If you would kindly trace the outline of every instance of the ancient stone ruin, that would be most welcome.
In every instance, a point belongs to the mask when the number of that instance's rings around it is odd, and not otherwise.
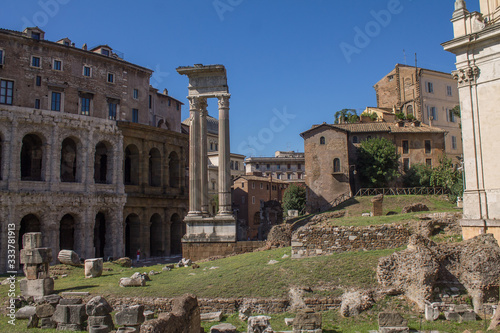
[[[379,194],[371,199],[372,205],[371,215],[374,216],[382,216],[383,214],[383,198],[384,198],[383,194]]]
[[[23,248],[20,252],[20,263],[24,265],[23,269],[26,279],[20,280],[20,288],[22,296],[45,296],[53,293],[54,289],[54,280],[49,275],[49,264],[52,260],[52,248],[42,248],[42,236],[40,232],[34,233],[25,233],[23,236]]]

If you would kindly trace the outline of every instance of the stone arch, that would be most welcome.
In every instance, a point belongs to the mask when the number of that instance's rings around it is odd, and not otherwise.
[[[19,249],[23,248],[23,244],[22,242],[23,236],[25,233],[34,232],[41,232],[41,222],[38,216],[34,214],[27,214],[21,219],[18,239],[18,243]]]
[[[162,224],[163,224],[161,216],[157,212],[151,216],[150,223],[150,243],[149,241],[150,247],[150,256],[162,256],[164,253],[164,241]]]
[[[141,248],[141,222],[139,216],[133,213],[127,216],[125,220],[125,255],[131,258],[135,258],[136,251]]]
[[[22,144],[20,160],[21,164],[21,180],[36,181],[43,181],[43,174],[42,170],[43,166],[43,141],[38,134],[31,133],[25,135],[22,140]]]
[[[182,254],[182,245],[181,240],[186,232],[186,228],[184,223],[178,214],[174,213],[171,217],[170,222],[171,220],[171,227],[170,225],[171,230],[170,234],[171,238],[170,242],[171,248],[171,254]]]
[[[59,232],[60,237],[59,238],[59,250],[75,250],[75,227],[76,223],[75,219],[72,214],[65,214],[60,221]]]
[[[161,186],[161,175],[162,171],[161,162],[161,155],[160,151],[156,148],[152,148],[149,153],[149,170],[148,174],[149,180],[149,185],[152,186],[157,187]]]
[[[106,216],[103,212],[99,211],[95,217],[94,226],[93,241],[95,253],[96,258],[104,257],[105,253],[106,241]]]
[[[180,160],[177,153],[175,151],[170,153],[169,158],[169,183],[170,187],[177,188],[180,186],[180,174],[181,176],[180,167]]]
[[[124,185],[139,185],[139,168],[140,160],[139,151],[136,145],[130,144],[125,148],[124,165]]]
[[[94,183],[104,184],[111,183],[112,177],[111,171],[112,169],[112,165],[111,152],[110,145],[104,141],[100,141],[95,147],[94,170]]]
[[[75,182],[79,181],[77,173],[77,167],[78,163],[77,159],[78,153],[77,144],[73,138],[69,137],[63,140],[61,146],[60,176],[61,182]]]

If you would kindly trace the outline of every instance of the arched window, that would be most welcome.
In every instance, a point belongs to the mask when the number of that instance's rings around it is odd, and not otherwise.
[[[21,158],[21,180],[42,181],[42,141],[37,135],[31,134],[25,135],[22,141]]]
[[[146,252],[146,249],[142,249],[141,248],[141,223],[140,219],[138,215],[132,213],[126,217],[125,222],[125,255],[132,258],[132,255],[135,255],[137,250],[141,249],[141,252],[141,255]]]
[[[160,256],[164,255],[164,247],[162,233],[162,220],[160,214],[153,214],[150,220],[150,256]]]
[[[326,141],[325,137],[321,137],[320,140],[320,144],[323,145],[327,142]]]
[[[171,254],[178,254],[182,253],[182,245],[181,240],[186,232],[185,225],[182,221],[180,217],[177,213],[174,213],[171,218],[170,242],[170,246]]]
[[[359,143],[359,138],[357,136],[353,136],[352,141],[354,143]]]
[[[139,185],[139,153],[138,148],[132,144],[127,146],[125,150],[124,167],[124,185]]]
[[[413,113],[413,107],[412,105],[408,105],[406,110],[408,111],[406,113],[408,117],[410,114],[411,116],[415,115]]]
[[[149,153],[149,185],[157,187],[161,186],[161,155],[158,149],[156,148],[152,148]]]
[[[180,161],[178,156],[176,152],[172,152],[169,156],[169,181],[170,187],[177,188],[179,187],[180,183]]]
[[[60,233],[59,246],[61,250],[65,249],[66,250],[74,250],[75,230],[75,221],[73,215],[67,214],[60,220]]]
[[[108,182],[108,150],[106,146],[103,142],[99,142],[96,147],[94,165],[94,179],[95,183],[99,183],[104,184]]]
[[[60,176],[61,182],[77,182],[76,172],[77,174],[77,150],[76,143],[70,138],[66,138],[62,143],[61,153],[60,172]]]
[[[106,218],[104,213],[100,212],[95,216],[94,233],[94,241],[93,241],[95,252],[95,258],[104,257],[104,251],[106,244]]]
[[[333,161],[333,172],[336,173],[340,173],[341,171],[340,160],[339,158],[335,158]]]

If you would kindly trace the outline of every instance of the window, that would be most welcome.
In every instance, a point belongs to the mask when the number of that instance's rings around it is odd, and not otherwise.
[[[263,189],[263,183],[261,181],[260,185],[260,189]]]
[[[14,83],[13,81],[1,80],[0,85],[0,104],[5,104],[12,105],[13,99],[13,87]]]
[[[108,109],[109,111],[108,116],[110,120],[116,120],[117,110],[117,104],[112,102],[109,102],[108,105]]]
[[[168,106],[171,106],[171,100],[169,98],[168,102]]]
[[[215,147],[215,151],[218,151],[218,145],[216,142]]]
[[[341,171],[340,160],[339,158],[335,158],[333,162],[333,172],[336,173],[340,173]]]
[[[210,145],[210,149],[212,152],[213,148],[213,144],[211,141]]]
[[[426,159],[426,165],[430,167],[432,167],[432,159]]]
[[[260,167],[259,163],[258,165],[257,163],[255,166],[256,169],[259,169]]]
[[[431,141],[429,140],[425,140],[425,152],[426,154],[430,154],[431,152]]]
[[[300,173],[297,174],[298,178],[298,179],[302,179],[302,174]]]
[[[357,136],[353,136],[352,142],[355,143],[359,143],[359,138]]]
[[[34,105],[35,109],[40,109],[40,99],[35,99],[35,107]]]
[[[54,111],[61,111],[61,93],[59,92],[52,92],[51,99],[51,110]]]
[[[297,169],[300,170],[302,169],[302,165],[300,164],[298,164]]]
[[[215,190],[215,187],[216,183],[214,182],[212,182],[212,190]]]
[[[108,73],[107,78],[107,82],[110,83],[114,83],[115,79],[114,81],[114,74],[112,73]]]
[[[266,167],[269,171],[270,168],[270,164],[267,164]]]
[[[435,107],[429,107],[428,105],[427,110],[427,116],[429,120],[438,120],[438,115]]]
[[[321,137],[320,140],[320,144],[323,145],[326,143],[325,137]]]
[[[176,107],[177,110],[180,110],[180,104],[181,103],[177,102]]]
[[[87,66],[84,66],[83,69],[83,76],[90,77],[91,77],[91,67]]]
[[[31,62],[31,66],[33,67],[40,68],[41,66],[41,59],[40,57],[32,56]]]
[[[139,93],[138,89],[134,89],[133,92],[133,97],[134,99],[138,99],[138,95]]]
[[[281,169],[281,165],[279,164],[277,164],[277,169],[280,170]]]
[[[434,93],[433,84],[432,82],[427,82],[426,85],[426,91],[429,93]]]
[[[91,98],[88,96],[84,96],[86,97],[81,97],[80,103],[81,101],[81,114],[84,115],[90,115],[90,106]]]
[[[234,170],[234,161],[230,161],[230,169],[233,170]]]
[[[394,77],[394,75],[390,75],[389,74],[388,79],[389,82],[393,81]]]
[[[291,164],[287,164],[287,169],[291,169]]]
[[[32,32],[31,35],[32,38],[36,40],[40,40],[41,38],[41,33],[37,32]]]
[[[281,179],[281,174],[277,174],[277,179],[281,180],[279,179]]]
[[[410,159],[408,158],[404,158],[403,161],[403,168],[404,172],[408,172],[410,168]]]
[[[3,57],[4,54],[2,49],[0,49],[0,65],[3,65],[4,64]]]
[[[452,96],[452,87],[451,86],[447,86],[447,96]]]
[[[452,136],[451,139],[452,137],[452,149],[455,150],[457,149],[457,140],[456,136]]]
[[[62,69],[62,61],[58,60],[54,60],[53,63],[53,69],[59,71],[63,70]]]
[[[255,204],[255,196],[252,196],[252,204]]]
[[[291,180],[292,178],[292,174],[288,174],[287,177],[288,180]]]
[[[242,201],[241,199],[243,205],[244,203],[245,205],[245,196],[243,196],[241,197]]]
[[[455,115],[452,109],[449,109],[448,112],[448,120],[449,122],[453,122],[453,124],[456,120],[455,119]]]
[[[132,109],[132,122],[136,123],[140,122],[139,121],[138,109]]]
[[[239,163],[237,160],[235,163],[235,170],[239,170]]]
[[[35,81],[36,86],[41,86],[41,80],[42,82],[41,76],[36,76],[36,81],[35,79],[36,83]]]
[[[152,97],[153,96],[149,95],[148,106],[150,110],[152,107]]]
[[[414,115],[413,112],[413,106],[411,105],[410,104],[407,108],[407,116],[411,116],[409,115],[413,116]]]
[[[111,55],[110,54],[110,51],[107,49],[101,49],[101,54],[107,56]]]
[[[409,154],[409,144],[408,140],[403,140],[402,143],[403,154]]]
[[[252,182],[252,189],[255,189],[255,184],[256,183]]]
[[[242,184],[242,188],[244,188],[245,183],[243,181]]]

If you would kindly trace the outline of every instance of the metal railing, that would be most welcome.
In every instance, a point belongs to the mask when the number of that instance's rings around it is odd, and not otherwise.
[[[440,187],[416,187],[412,188],[362,188],[358,190],[355,196],[373,196],[381,194],[386,195],[442,195],[449,194],[449,189],[444,188]]]

